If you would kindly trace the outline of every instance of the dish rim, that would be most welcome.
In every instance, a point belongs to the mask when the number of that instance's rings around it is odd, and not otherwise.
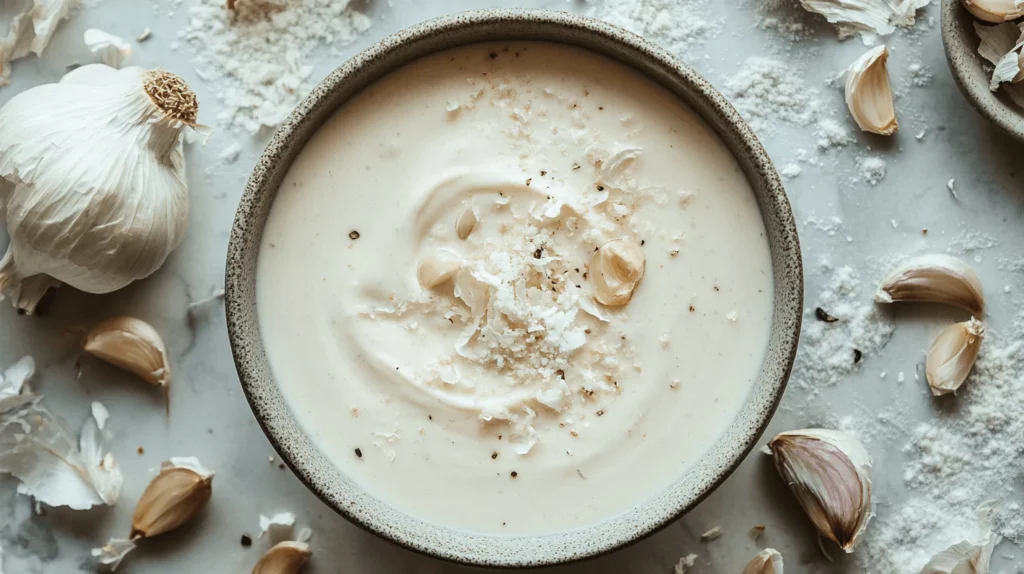
[[[753,448],[770,421],[783,394],[797,351],[803,307],[803,270],[796,224],[783,184],[763,147],[736,110],[702,77],[665,50],[632,33],[600,21],[575,14],[538,9],[493,9],[470,11],[429,20],[392,34],[351,58],[326,77],[297,107],[272,137],[249,178],[239,204],[229,240],[225,281],[226,318],[232,353],[243,391],[254,415],[273,447],[302,483],[324,503],[355,524],[401,546],[443,560],[485,567],[518,568],[562,564],[605,554],[641,540],[689,512],[728,478]],[[308,139],[350,96],[404,64],[434,52],[482,41],[532,41],[556,42],[590,50],[630,67],[670,91],[701,116],[739,162],[756,196],[770,245],[775,288],[770,344],[756,382],[738,417],[704,457],[666,489],[632,510],[594,525],[552,535],[494,536],[462,532],[413,518],[362,491],[321,454],[296,421],[273,380],[263,349],[255,307],[255,265],[266,217],[282,176]]]

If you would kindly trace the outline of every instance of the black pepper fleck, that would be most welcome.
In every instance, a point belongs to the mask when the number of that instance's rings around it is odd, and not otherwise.
[[[246,547],[250,547],[252,544],[252,540],[250,536],[246,534],[242,534],[244,535],[241,535],[240,542],[241,546]]]
[[[829,323],[837,322],[839,319],[831,315],[822,308],[818,306],[815,310],[815,315],[818,320]]]
[[[640,245],[643,246],[645,245],[645,240],[641,240]]]
[[[547,171],[543,170],[540,173],[540,174],[542,177],[547,175]]]
[[[283,463],[279,463],[278,468],[282,470],[285,469],[285,464]]]
[[[492,59],[496,59],[498,56],[499,55],[495,52],[491,52],[490,51],[489,56]]]
[[[532,178],[527,178],[525,182],[526,186],[531,186],[532,180]]]
[[[511,471],[510,475],[513,479],[517,478],[518,474],[516,471]]]
[[[605,187],[601,185],[597,185],[596,189],[599,191],[604,191]]]
[[[855,364],[860,362],[863,356],[863,353],[858,349],[854,349],[854,362]]]
[[[695,307],[692,305],[689,306],[689,311],[692,312],[694,312],[695,311]]]
[[[493,451],[491,455],[491,458],[492,460],[497,458],[498,457],[498,453],[497,451]]]
[[[360,238],[360,234],[357,230],[352,230],[348,235],[351,240],[356,240]]]
[[[598,410],[596,413],[597,416],[603,416],[605,413],[605,411],[603,410]]]
[[[363,455],[361,449],[357,447],[354,450],[355,455],[359,458],[362,458]]]
[[[540,259],[542,256],[542,248],[538,248],[534,251],[533,255],[535,259]]]

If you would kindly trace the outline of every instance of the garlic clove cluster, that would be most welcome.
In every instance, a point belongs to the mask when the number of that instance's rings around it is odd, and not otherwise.
[[[975,17],[986,22],[995,23],[1008,22],[1024,16],[1024,3],[1019,0],[961,0],[961,4]]]
[[[758,553],[744,569],[743,574],[784,574],[782,555],[777,550],[770,548],[766,548]]]
[[[898,130],[898,126],[888,74],[887,65],[888,51],[886,46],[882,45],[868,51],[855,61],[846,71],[845,92],[846,103],[854,119],[862,130],[882,135],[891,135]]]
[[[188,216],[188,198],[182,138],[183,128],[195,125],[198,106],[194,92],[176,75],[160,70],[149,71],[136,67],[119,70],[95,63],[68,72],[59,83],[37,86],[12,97],[0,110],[0,197],[6,204],[6,223],[11,242],[0,263],[0,296],[10,296],[19,307],[30,314],[47,289],[63,282],[88,293],[112,292],[155,272],[184,237]]]
[[[312,554],[308,544],[298,541],[284,541],[273,546],[265,553],[253,567],[252,574],[297,574]]]
[[[771,440],[768,445],[777,470],[789,487],[812,522],[823,536],[839,545],[846,552],[851,552],[866,528],[871,516],[872,486],[870,476],[871,464],[866,450],[856,438],[844,432],[824,429],[804,429],[781,433]]]
[[[881,303],[904,302],[924,302],[948,304],[964,309],[979,317],[984,314],[984,299],[982,285],[975,272],[963,261],[953,256],[942,254],[927,254],[912,258],[895,268],[881,283],[875,295],[875,301]]]
[[[623,239],[617,239],[606,242],[593,254],[588,271],[595,299],[602,304],[608,306],[622,306],[629,302],[636,287],[644,275],[646,259],[642,249],[637,243]]]
[[[939,396],[954,392],[963,384],[975,363],[985,331],[984,323],[972,318],[967,321],[951,325],[939,333],[932,343],[928,352],[926,362],[926,378],[933,394]]]

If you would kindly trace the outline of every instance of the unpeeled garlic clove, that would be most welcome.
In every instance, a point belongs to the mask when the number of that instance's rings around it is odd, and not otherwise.
[[[640,246],[632,241],[621,239],[605,242],[592,256],[589,270],[589,277],[594,289],[594,299],[607,306],[622,306],[629,302],[635,288],[645,273],[645,256]]]
[[[989,574],[991,557],[995,547],[1001,540],[1000,536],[992,532],[991,515],[995,505],[996,501],[989,501],[982,504],[978,510],[980,526],[982,533],[980,537],[974,540],[964,540],[935,555],[922,569],[921,574]]]
[[[297,574],[312,554],[307,543],[295,541],[285,541],[277,544],[270,548],[253,567],[252,574]]]
[[[856,438],[844,432],[824,429],[805,429],[781,433],[771,440],[768,445],[777,469],[812,522],[825,537],[836,543],[846,552],[851,552],[865,529],[871,517],[871,498],[870,461],[866,450]]]
[[[969,321],[954,324],[944,329],[933,341],[929,349],[926,361],[926,378],[934,395],[939,396],[954,392],[963,384],[975,363],[985,331],[985,325],[972,317]]]
[[[441,249],[427,257],[421,262],[417,270],[417,278],[419,285],[425,289],[431,289],[451,279],[463,267],[464,261],[454,253]]]
[[[196,458],[173,458],[162,463],[160,472],[151,481],[137,503],[132,522],[131,539],[148,538],[176,529],[197,515],[209,500],[212,494],[212,481],[215,473],[203,467]]]
[[[890,135],[898,131],[898,126],[887,69],[888,49],[882,45],[868,51],[855,61],[846,71],[845,96],[847,105],[854,119],[862,130],[882,135]]]
[[[927,254],[912,258],[895,268],[881,283],[875,295],[875,301],[880,303],[903,302],[926,302],[947,304],[962,308],[979,317],[984,314],[984,298],[981,282],[973,270],[961,260],[953,256],[942,254]]]
[[[783,561],[781,553],[774,549],[770,548],[766,548],[758,553],[744,569],[743,574],[783,574]]]
[[[83,350],[109,363],[133,373],[154,385],[166,387],[170,380],[170,368],[165,345],[161,337],[153,327],[140,319],[124,316],[119,316],[101,322],[88,332],[83,346]]]
[[[466,240],[476,227],[478,223],[478,217],[472,206],[473,205],[469,205],[461,212],[456,221],[455,226],[456,233],[459,239]]]
[[[961,4],[975,17],[981,20],[992,23],[999,23],[1011,21],[1024,16],[1024,4],[1016,0],[961,0]]]

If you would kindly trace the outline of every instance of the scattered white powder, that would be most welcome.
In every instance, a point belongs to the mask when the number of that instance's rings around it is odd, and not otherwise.
[[[916,62],[909,65],[907,69],[909,76],[909,82],[911,86],[921,88],[927,87],[932,84],[934,77],[928,68],[919,62]]]
[[[857,160],[857,166],[859,174],[861,180],[871,184],[873,186],[878,184],[884,179],[886,172],[886,162],[879,156],[861,158]]]
[[[997,239],[991,235],[982,232],[972,231],[962,231],[949,245],[947,252],[954,255],[962,255],[974,254],[977,252],[995,247],[998,243]]]
[[[763,30],[773,30],[789,40],[794,42],[807,39],[812,37],[812,29],[804,24],[808,13],[792,0],[754,0],[747,5],[753,5],[757,10],[756,27]]]
[[[1019,329],[1014,334],[1002,337],[989,331],[972,374],[954,399],[955,408],[937,408],[934,419],[917,425],[903,451],[907,457],[902,478],[915,496],[895,508],[879,508],[877,517],[868,530],[863,553],[859,549],[857,556],[870,571],[916,574],[933,554],[976,533],[975,509],[988,500],[998,501],[994,514],[995,529],[1000,535],[1018,544],[1024,541],[1024,515],[1013,486],[1024,472],[1024,370],[1024,342]]]
[[[780,174],[787,179],[793,179],[799,176],[802,172],[802,168],[798,164],[794,162],[790,162],[782,167],[780,170]]]
[[[178,34],[195,52],[196,74],[215,85],[220,111],[216,120],[224,126],[239,128],[255,133],[264,127],[272,127],[284,120],[298,102],[311,88],[311,77],[316,52],[327,45],[336,49],[351,43],[372,24],[368,16],[349,8],[349,0],[272,0],[266,1],[238,0],[236,11],[226,10],[224,0],[197,0],[197,4],[188,9],[189,21],[187,28]]]
[[[690,56],[695,49],[701,47],[707,38],[717,35],[721,29],[721,23],[707,19],[710,15],[715,13],[707,0],[604,0],[599,6],[590,11],[590,15],[622,27],[658,44],[679,56]]]
[[[723,82],[723,91],[733,105],[756,132],[769,135],[774,133],[780,122],[797,126],[806,126],[816,121],[821,107],[817,91],[806,86],[792,64],[769,58],[754,57],[746,60],[739,71]]]
[[[816,303],[816,308],[805,310],[800,346],[791,381],[805,392],[808,399],[813,398],[821,391],[822,387],[834,385],[843,377],[852,372],[888,343],[894,327],[880,315],[869,293],[860,290],[860,279],[852,268],[846,266],[835,268],[826,263],[821,266],[821,273],[829,278]],[[837,321],[829,322],[817,317],[817,307]]]
[[[836,120],[831,118],[823,118],[817,123],[815,134],[818,138],[817,145],[820,150],[827,150],[832,148],[843,147],[853,142],[854,139],[848,130],[840,123]]]

